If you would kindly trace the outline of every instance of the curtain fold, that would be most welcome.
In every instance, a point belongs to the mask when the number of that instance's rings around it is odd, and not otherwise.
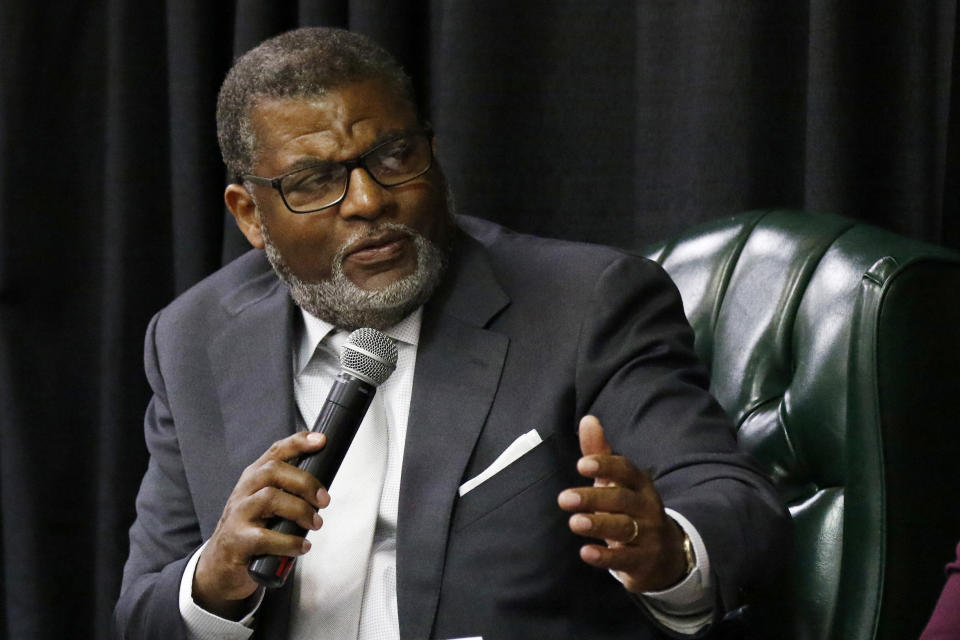
[[[752,208],[787,206],[841,213],[920,239],[960,249],[960,104],[957,0],[904,3],[801,1],[700,3],[555,0],[234,0],[142,2],[115,0],[48,3],[7,0],[0,7],[0,419],[0,637],[18,638],[108,638],[137,487],[147,461],[140,425],[149,394],[141,369],[143,332],[151,314],[248,246],[223,208],[224,173],[215,138],[216,92],[233,58],[271,35],[301,25],[346,26],[371,36],[392,51],[411,72],[421,105],[437,131],[438,155],[452,186],[459,211],[495,220],[522,231],[637,249],[697,222]]]

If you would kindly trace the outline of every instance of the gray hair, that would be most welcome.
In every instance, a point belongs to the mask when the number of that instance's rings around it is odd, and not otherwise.
[[[317,27],[306,27],[284,33],[267,40],[238,58],[228,73],[219,92],[217,104],[217,132],[221,153],[231,180],[240,183],[242,175],[251,171],[256,150],[256,142],[251,121],[251,112],[257,101],[264,98],[317,98],[330,90],[360,81],[374,79],[381,80],[399,97],[407,101],[418,111],[411,81],[397,61],[381,47],[365,36],[340,29]]]

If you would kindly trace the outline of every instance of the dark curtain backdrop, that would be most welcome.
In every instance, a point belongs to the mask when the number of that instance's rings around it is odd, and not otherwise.
[[[133,513],[133,498],[146,461],[140,426],[149,393],[141,372],[142,335],[149,317],[173,297],[245,248],[221,204],[224,178],[214,135],[215,94],[233,56],[270,35],[300,25],[342,25],[372,35],[405,62],[439,136],[439,155],[456,192],[459,209],[524,231],[635,248],[701,221],[751,208],[789,206],[837,212],[932,242],[960,248],[957,2],[792,1],[358,0],[58,1],[4,0],[0,4],[0,593],[0,636],[18,639],[107,638]]]

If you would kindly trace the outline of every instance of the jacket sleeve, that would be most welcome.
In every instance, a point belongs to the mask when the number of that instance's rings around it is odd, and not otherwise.
[[[581,327],[577,360],[577,413],[593,413],[601,420],[614,451],[630,458],[638,468],[650,470],[665,505],[688,517],[704,540],[723,609],[729,611],[739,606],[741,588],[760,585],[775,574],[791,538],[791,521],[769,481],[738,449],[734,425],[710,394],[708,373],[694,353],[693,333],[684,315],[679,293],[665,272],[655,263],[633,256],[624,256],[608,265],[599,279]]]
[[[145,342],[145,372],[154,393],[146,411],[144,427],[150,462],[141,484],[136,501],[136,519],[130,530],[130,552],[124,570],[121,592],[113,615],[118,636],[122,638],[181,640],[187,636],[179,611],[178,594],[181,577],[191,554],[201,543],[200,529],[187,481],[174,422],[167,404],[164,381],[157,354],[156,337],[159,314],[150,321]]]

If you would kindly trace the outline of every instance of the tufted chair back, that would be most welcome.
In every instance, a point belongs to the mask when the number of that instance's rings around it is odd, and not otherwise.
[[[747,213],[696,228],[647,252],[669,272],[681,291],[686,313],[696,333],[696,349],[712,373],[712,391],[736,422],[740,443],[770,475],[795,522],[795,548],[781,584],[760,594],[745,594],[751,604],[745,617],[750,637],[812,640],[907,639],[919,636],[943,583],[943,571],[960,535],[960,255],[837,216],[777,210]]]

